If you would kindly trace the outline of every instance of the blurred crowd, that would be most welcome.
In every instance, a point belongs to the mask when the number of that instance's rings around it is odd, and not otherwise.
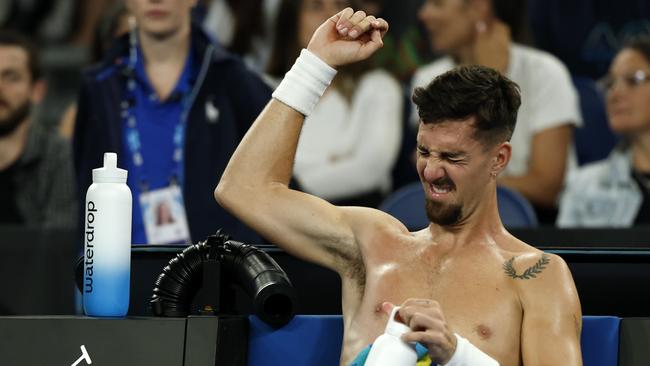
[[[459,64],[480,64],[494,68],[519,84],[522,100],[513,137],[513,158],[498,183],[532,206],[539,225],[565,227],[627,227],[650,224],[650,4],[644,0],[403,0],[399,2],[380,0],[2,0],[0,8],[0,224],[80,228],[86,189],[92,182],[91,170],[102,165],[103,152],[118,152],[118,165],[129,171],[128,184],[133,194],[133,244],[160,244],[198,241],[221,227],[240,240],[255,242],[263,239],[219,207],[213,198],[214,188],[233,151],[317,27],[329,17],[347,6],[386,18],[391,26],[383,49],[366,62],[341,68],[312,115],[307,118],[296,154],[292,186],[340,205],[358,205],[378,208],[399,191],[419,183],[415,162],[419,116],[410,99],[413,90]],[[166,214],[182,216],[183,227],[160,232],[155,207],[171,207],[170,202],[181,208]]]

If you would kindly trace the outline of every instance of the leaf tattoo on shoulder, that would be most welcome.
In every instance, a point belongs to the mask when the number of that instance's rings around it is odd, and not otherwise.
[[[521,274],[517,274],[517,272],[513,265],[514,260],[518,257],[514,256],[510,259],[504,262],[503,266],[502,266],[507,276],[508,276],[514,279],[518,279],[527,280],[532,278],[536,278],[546,267],[550,262],[550,256],[545,253],[543,253],[540,258],[535,264],[528,268]]]

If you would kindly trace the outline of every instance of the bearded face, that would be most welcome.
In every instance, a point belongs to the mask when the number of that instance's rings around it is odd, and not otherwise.
[[[0,137],[8,136],[20,125],[27,120],[31,110],[31,101],[27,99],[17,106],[13,107],[5,100],[0,95]]]
[[[28,66],[28,57],[27,53],[24,49],[17,46],[9,45],[0,45],[0,137],[10,134],[20,125],[27,120],[31,109],[34,84]]]
[[[425,209],[428,219],[433,223],[443,226],[452,226],[458,223],[462,217],[462,205],[457,203],[433,200],[429,198],[425,198]],[[455,184],[448,176],[444,176],[431,183],[432,189],[440,193],[446,193],[455,191]]]

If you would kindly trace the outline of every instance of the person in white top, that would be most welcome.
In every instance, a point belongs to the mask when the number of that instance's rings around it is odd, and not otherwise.
[[[436,76],[460,64],[478,64],[496,69],[519,85],[522,97],[522,103],[518,116],[515,130],[511,140],[513,151],[512,159],[498,183],[521,192],[538,209],[554,209],[563,184],[565,172],[573,163],[572,154],[572,144],[573,128],[582,125],[578,97],[566,67],[553,55],[512,42],[511,30],[515,27],[512,20],[524,11],[519,2],[507,2],[500,0],[429,0],[424,3],[419,12],[419,17],[429,32],[434,51],[448,55],[417,70],[413,78],[413,88],[426,85]],[[412,115],[413,124],[417,126],[418,118],[416,114]]]
[[[317,105],[314,111],[307,119],[301,134],[294,167],[294,177],[301,190],[340,205],[378,206],[391,188],[391,172],[398,156],[401,142],[404,98],[401,87],[396,80],[385,71],[373,68],[368,61],[342,68]],[[302,48],[306,47],[312,35],[319,25],[342,8],[351,5],[350,1],[332,0],[303,0],[299,1],[284,1],[280,6],[277,22],[276,41],[267,71],[271,78],[281,79],[291,66]]]

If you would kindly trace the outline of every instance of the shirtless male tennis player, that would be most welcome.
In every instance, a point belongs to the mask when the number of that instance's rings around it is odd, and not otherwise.
[[[497,177],[511,157],[510,136],[514,127],[520,100],[517,86],[493,70],[481,66],[461,67],[440,76],[426,87],[415,91],[414,96],[421,120],[417,140],[418,147],[417,170],[426,194],[425,206],[431,224],[421,231],[411,232],[395,218],[374,208],[338,207],[316,197],[288,188],[295,152],[303,122],[334,76],[336,67],[367,58],[382,46],[382,38],[388,29],[387,21],[347,8],[321,25],[235,152],[215,191],[215,197],[220,204],[267,238],[293,255],[334,270],[341,276],[344,334],[341,365],[347,365],[382,333],[387,320],[386,312],[396,305],[401,305],[399,315],[412,330],[403,337],[406,341],[416,341],[425,346],[432,361],[441,365],[569,365],[582,365],[579,338],[581,330],[581,309],[574,283],[566,263],[558,256],[543,253],[510,235],[504,228],[498,214],[496,194]]]

